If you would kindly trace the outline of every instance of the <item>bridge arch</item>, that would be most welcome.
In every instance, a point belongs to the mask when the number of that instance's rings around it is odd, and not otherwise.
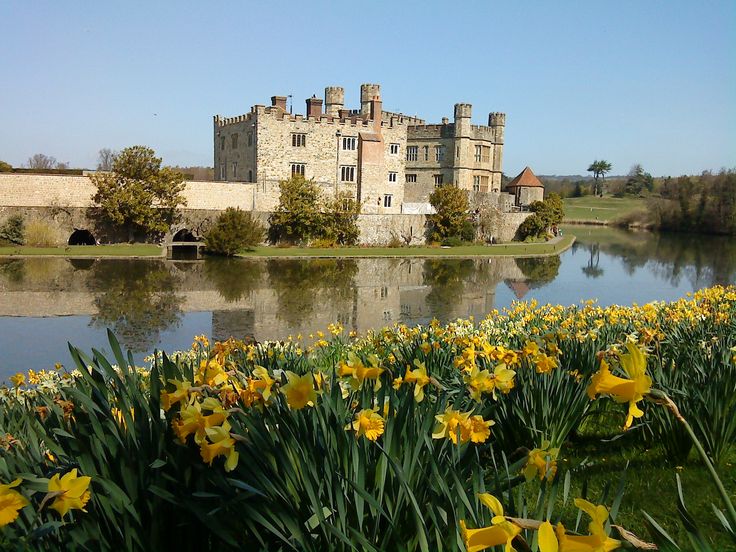
[[[192,232],[192,231],[187,228],[183,228],[174,233],[172,241],[175,242],[198,242],[199,240]]]
[[[96,245],[97,243],[95,236],[87,229],[74,229],[68,240],[68,245]]]

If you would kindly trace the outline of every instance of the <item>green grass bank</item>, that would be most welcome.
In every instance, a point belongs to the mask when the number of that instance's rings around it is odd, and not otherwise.
[[[646,210],[646,200],[641,198],[624,198],[588,196],[577,198],[567,198],[563,200],[565,215],[564,223],[580,223],[609,224],[614,221],[635,212]]]

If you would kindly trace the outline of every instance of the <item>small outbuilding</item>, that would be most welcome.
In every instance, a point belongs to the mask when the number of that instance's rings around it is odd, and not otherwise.
[[[506,186],[506,192],[515,196],[515,205],[519,207],[524,207],[536,201],[542,201],[544,198],[544,186],[528,166]]]

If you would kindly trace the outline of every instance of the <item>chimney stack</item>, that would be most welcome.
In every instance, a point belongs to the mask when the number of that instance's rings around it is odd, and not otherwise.
[[[381,132],[382,114],[382,102],[379,96],[375,96],[369,101],[370,111],[370,117],[373,121],[375,132],[379,133]]]
[[[312,97],[306,100],[307,110],[307,118],[311,118],[320,119],[322,112],[322,107],[323,101],[317,98],[313,95]]]
[[[287,97],[285,96],[272,96],[271,99],[271,106],[279,108],[285,112],[286,110]]]

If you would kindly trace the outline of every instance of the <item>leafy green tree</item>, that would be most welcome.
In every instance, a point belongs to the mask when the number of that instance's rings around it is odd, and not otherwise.
[[[207,252],[218,255],[233,256],[244,249],[251,249],[262,241],[264,233],[264,229],[261,223],[249,213],[236,208],[229,207],[219,215],[215,223],[204,235]]]
[[[349,193],[344,193],[328,202],[323,216],[322,237],[327,240],[339,245],[353,245],[357,242],[360,232],[357,224],[358,216],[361,210],[361,205]]]
[[[0,227],[0,243],[4,242],[16,245],[21,245],[24,243],[25,233],[25,225],[23,217],[20,215],[11,215]]]
[[[427,216],[430,224],[429,238],[433,241],[440,241],[444,239],[453,237],[462,238],[464,229],[466,230],[469,210],[468,192],[450,184],[446,184],[435,189],[429,197],[430,203],[437,213]]]
[[[545,236],[551,227],[555,226],[561,223],[564,217],[564,213],[562,201],[559,195],[552,193],[542,201],[536,201],[530,204],[529,208],[532,214],[523,221],[519,228],[518,233],[521,239],[541,237]]]
[[[318,186],[313,180],[308,180],[300,175],[294,175],[290,178],[280,182],[280,192],[279,205],[269,218],[269,239],[272,243],[283,241],[293,243],[309,240],[320,236],[322,224],[322,215],[318,204],[320,197]]]
[[[645,171],[640,164],[636,164],[632,168],[629,173],[625,186],[625,193],[633,195],[638,195],[645,189],[650,192],[653,190],[654,180],[651,174]]]
[[[134,241],[135,237],[142,234],[154,234],[158,235],[166,233],[179,218],[180,214],[178,208],[186,204],[186,199],[181,195],[184,188],[183,176],[174,170],[161,167],[161,158],[156,157],[153,149],[143,146],[132,146],[121,151],[114,160],[111,172],[97,174],[91,177],[97,188],[94,200],[99,204],[102,217],[114,225],[128,230],[128,241]]]
[[[596,160],[588,167],[587,171],[593,173],[594,183],[594,195],[602,195],[603,193],[605,174],[611,171],[612,167],[611,163],[604,160]]]
[[[13,166],[8,163],[1,160],[0,161],[0,172],[12,172],[12,167]]]

